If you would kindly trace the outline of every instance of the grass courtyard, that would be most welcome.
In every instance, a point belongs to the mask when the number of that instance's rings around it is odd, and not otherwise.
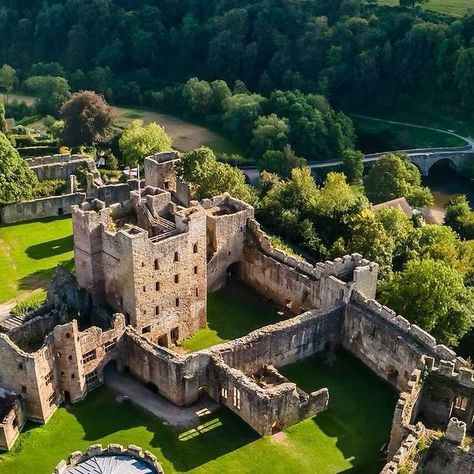
[[[280,321],[276,308],[263,301],[261,297],[249,287],[235,280],[229,285],[215,292],[208,295],[208,306],[207,315],[208,323],[206,328],[201,330],[192,337],[182,342],[182,346],[188,351],[196,351],[243,336],[260,327]]]
[[[158,457],[166,473],[184,472],[214,474],[240,472],[245,473],[274,474],[295,472],[313,474],[376,474],[384,463],[379,449],[388,438],[395,399],[393,390],[374,375],[354,357],[342,352],[332,367],[328,366],[319,357],[285,368],[282,372],[308,392],[326,386],[330,392],[329,410],[297,424],[284,431],[282,436],[261,438],[239,418],[224,408],[202,418],[199,426],[186,432],[174,430],[135,406],[118,403],[106,387],[97,389],[83,402],[58,410],[47,425],[38,427],[29,424],[11,452],[0,455],[0,473],[5,474],[50,474],[57,462],[75,450],[85,450],[90,444],[118,442],[125,445],[133,443],[151,451]]]
[[[0,281],[0,303],[4,302],[17,297],[22,294],[35,290],[43,291],[48,287],[49,279],[55,267],[59,264],[63,264],[68,268],[72,268],[73,246],[71,218],[49,218],[10,225],[0,226],[0,267],[2,271],[2,277]]]

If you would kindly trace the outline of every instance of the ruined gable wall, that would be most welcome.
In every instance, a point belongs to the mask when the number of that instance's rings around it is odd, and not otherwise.
[[[389,382],[399,391],[403,391],[407,385],[412,373],[419,365],[421,355],[452,360],[456,357],[455,353],[441,344],[437,344],[435,339],[416,325],[412,325],[404,318],[395,314],[395,312],[373,300],[367,298],[359,292],[355,292],[346,308],[343,329],[343,346],[364,362],[370,369]]]

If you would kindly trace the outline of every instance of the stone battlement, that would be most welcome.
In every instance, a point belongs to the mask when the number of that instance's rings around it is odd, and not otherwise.
[[[458,366],[466,362],[462,359],[458,358],[454,361],[440,360],[438,365],[435,365],[435,359],[428,357],[424,357],[424,365],[431,375],[432,374],[450,379],[452,381],[469,389],[474,389],[474,371],[472,368],[465,366]]]
[[[155,474],[163,474],[163,470],[156,457],[150,452],[146,450],[144,451],[139,447],[131,444],[126,447],[124,447],[118,444],[110,444],[106,447],[104,449],[100,443],[89,447],[85,453],[78,451],[73,453],[65,460],[61,460],[57,465],[52,474],[65,474],[70,471],[75,467],[93,458],[104,457],[123,456],[131,458],[141,462],[151,469]]]
[[[282,250],[276,248],[272,245],[270,237],[262,230],[260,225],[255,219],[251,219],[248,224],[248,228],[263,252],[280,262],[291,267],[307,276],[318,280],[325,277],[333,276],[345,278],[357,269],[360,271],[378,272],[378,265],[365,259],[359,254],[346,255],[340,258],[337,258],[332,261],[328,261],[317,263],[314,266],[302,258],[297,256],[291,255]]]
[[[455,352],[442,344],[438,344],[435,338],[415,324],[411,324],[407,319],[400,315],[397,315],[395,311],[366,296],[359,291],[353,291],[350,301],[362,306],[373,315],[383,320],[387,323],[400,330],[422,345],[426,350],[428,355],[435,354],[439,359],[455,360],[457,356]]]

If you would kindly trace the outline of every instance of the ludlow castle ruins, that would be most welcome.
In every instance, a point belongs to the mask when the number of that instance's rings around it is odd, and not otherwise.
[[[445,433],[433,446],[425,472],[473,473],[474,453],[463,446],[464,434],[474,431],[474,376],[466,362],[427,333],[374,300],[379,267],[356,254],[313,265],[275,249],[255,219],[253,207],[226,194],[199,202],[189,200],[187,187],[175,176],[176,152],[168,152],[145,158],[145,185],[129,192],[129,198],[109,204],[95,197],[72,207],[75,262],[75,276],[59,267],[52,279],[45,305],[22,325],[0,335],[0,448],[10,449],[26,419],[46,424],[59,405],[79,401],[104,380],[104,368],[110,363],[140,380],[179,407],[195,403],[203,393],[233,411],[261,435],[267,435],[327,409],[332,396],[326,387],[308,394],[280,374],[278,368],[318,354],[341,348],[351,352],[400,393],[394,414],[384,473],[395,473],[415,449],[426,428],[440,429]],[[227,343],[183,356],[171,349],[206,325],[207,294],[224,286],[230,278],[239,279],[283,309],[290,317]]]

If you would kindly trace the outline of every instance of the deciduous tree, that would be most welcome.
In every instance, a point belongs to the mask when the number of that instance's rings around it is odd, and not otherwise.
[[[141,164],[146,156],[163,151],[171,150],[172,140],[167,134],[163,127],[155,123],[144,125],[142,120],[134,120],[123,133],[119,141],[120,150],[127,165],[134,166]]]
[[[410,261],[402,272],[395,274],[391,280],[381,283],[380,288],[380,300],[413,323],[417,324],[437,338],[439,342],[452,346],[456,346],[460,340],[473,325],[473,290],[465,287],[462,274],[457,270],[451,268],[444,263],[429,259]]]
[[[32,197],[32,191],[38,182],[37,178],[33,171],[29,168],[25,161],[21,158],[6,136],[0,132],[0,203],[7,203],[15,202]]]
[[[112,108],[107,103],[103,97],[92,91],[82,91],[72,95],[71,99],[64,103],[59,114],[64,122],[64,127],[62,135],[63,142],[68,146],[91,145],[102,139],[106,138],[110,132],[113,120]]]

